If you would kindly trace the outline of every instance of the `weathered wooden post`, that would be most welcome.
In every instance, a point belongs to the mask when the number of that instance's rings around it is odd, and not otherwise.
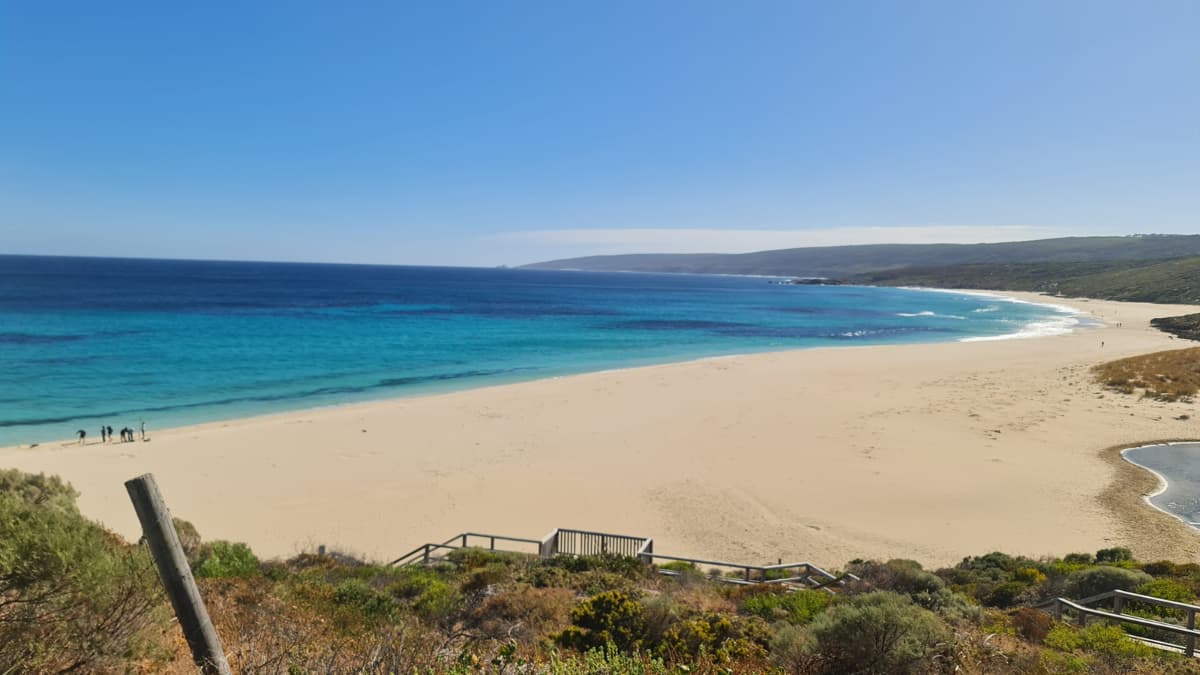
[[[223,652],[219,638],[209,618],[171,519],[170,514],[163,501],[152,474],[146,474],[125,482],[125,486],[132,502],[156,565],[159,575],[196,663],[205,675],[231,675],[231,670]]]
[[[1185,654],[1189,658],[1195,655],[1196,639],[1195,635],[1188,635],[1186,639]],[[1187,612],[1187,628],[1194,630],[1196,626],[1196,609],[1189,609]]]

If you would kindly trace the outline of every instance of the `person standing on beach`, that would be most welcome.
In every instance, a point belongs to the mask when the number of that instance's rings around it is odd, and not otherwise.
[[[114,435],[114,430],[110,425],[106,427],[106,428],[109,441],[111,443],[112,436]]]
[[[107,441],[106,428],[102,425],[100,431],[101,429],[101,435],[102,443],[108,442]]]
[[[144,420],[140,420],[140,438],[144,443],[145,439],[145,424]]]
[[[84,440],[86,437],[86,431],[82,429],[77,430],[78,442],[80,445],[84,444]]]

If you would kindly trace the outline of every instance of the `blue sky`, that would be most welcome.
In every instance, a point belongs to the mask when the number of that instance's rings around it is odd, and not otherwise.
[[[57,254],[479,265],[516,264],[561,256],[638,251],[740,251],[800,245],[914,241],[993,241],[1065,235],[1200,231],[1200,7],[1195,0],[983,2],[496,2],[64,3],[0,0],[0,252]]]

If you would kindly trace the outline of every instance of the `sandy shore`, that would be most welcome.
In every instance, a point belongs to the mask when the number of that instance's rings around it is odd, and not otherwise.
[[[264,556],[286,556],[324,543],[382,560],[465,530],[538,537],[557,526],[654,536],[658,552],[753,562],[808,560],[837,568],[855,557],[905,557],[936,565],[995,550],[1038,556],[1127,544],[1142,558],[1196,559],[1200,536],[1139,500],[1156,480],[1120,461],[1114,448],[1161,438],[1200,438],[1200,423],[1191,404],[1149,402],[1105,392],[1088,375],[1091,365],[1122,356],[1185,346],[1148,326],[1149,318],[1198,311],[1195,307],[1071,300],[1060,302],[1088,312],[1109,325],[1038,339],[922,345],[813,349],[599,373],[434,396],[394,400],[154,432],[149,443],[0,449],[0,466],[60,474],[80,489],[82,510],[129,538],[140,534],[122,482],[153,471],[174,513],[195,523],[204,537],[245,541]],[[1037,301],[1041,295],[1008,294]]]

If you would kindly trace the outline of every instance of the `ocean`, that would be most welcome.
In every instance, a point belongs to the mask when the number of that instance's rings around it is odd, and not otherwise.
[[[783,285],[769,278],[433,267],[0,256],[0,447],[68,439],[80,428],[98,438],[100,425],[159,428],[374,399],[439,392],[585,372],[735,354],[814,347],[1012,338],[1068,331],[1079,321],[1065,309],[984,295],[872,287]]]

